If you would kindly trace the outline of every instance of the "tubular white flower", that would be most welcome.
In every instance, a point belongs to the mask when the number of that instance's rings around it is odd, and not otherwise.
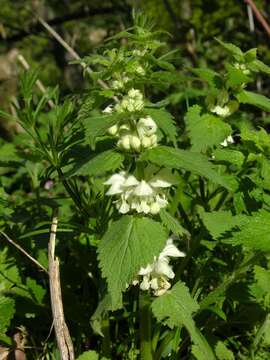
[[[118,132],[118,125],[114,125],[110,127],[107,129],[107,131],[110,135],[115,136]]]
[[[144,180],[139,181],[132,175],[128,175],[122,172],[120,174],[116,174],[112,176],[103,184],[111,186],[105,195],[112,196],[117,195],[119,197],[115,202],[117,208],[119,212],[124,213],[134,210],[139,213],[156,215],[160,210],[162,208],[166,207],[168,203],[166,196],[164,192],[164,188],[168,188],[174,184],[175,180],[171,177],[171,182],[169,182],[169,176],[168,171],[164,169],[166,171],[160,171],[161,176],[159,179],[159,173],[148,182]],[[166,174],[167,178],[163,179]]]
[[[138,121],[137,128],[138,133],[140,137],[154,135],[157,130],[157,126],[154,120],[149,116],[142,118]]]
[[[221,146],[226,147],[230,144],[233,144],[234,142],[234,140],[232,136],[230,135],[225,139],[224,140],[224,141],[220,143]]]
[[[111,104],[107,106],[102,112],[105,113],[109,114],[113,112],[113,105]]]
[[[136,279],[131,283],[134,285],[140,284],[140,289],[145,291],[151,289],[155,296],[160,296],[164,294],[171,286],[169,280],[173,279],[175,275],[172,268],[169,264],[171,258],[175,258],[184,257],[185,253],[181,252],[173,243],[173,239],[171,236],[167,241],[166,245],[158,257],[157,259],[155,256],[153,263],[148,265],[144,268],[140,268]],[[142,279],[140,283],[140,276]]]
[[[225,105],[224,107],[218,105],[210,109],[210,111],[217,114],[218,115],[222,117],[226,117],[230,115],[231,114],[231,110],[230,110],[229,106]]]

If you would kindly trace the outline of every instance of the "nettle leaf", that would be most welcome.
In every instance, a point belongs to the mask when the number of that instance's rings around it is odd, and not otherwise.
[[[233,354],[231,350],[228,349],[222,341],[218,341],[215,347],[215,352],[218,360],[233,360],[235,359]]]
[[[192,317],[193,314],[199,310],[199,305],[192,297],[187,287],[181,282],[177,282],[174,286],[171,291],[154,300],[152,304],[152,312],[159,322],[172,328],[182,325],[187,329],[194,344],[197,345],[201,352],[207,360],[214,360],[215,357],[208,343],[197,327]]]
[[[247,221],[245,221],[239,225],[238,224],[240,231],[234,232],[233,237],[226,240],[226,243],[229,243],[233,245],[242,245],[246,247],[250,248],[254,250],[266,251],[270,251],[270,234],[269,230],[270,226],[270,214],[262,209],[260,212],[254,213],[250,216],[246,216]]]
[[[270,138],[267,132],[262,128],[261,127],[259,131],[255,130],[251,130],[247,127],[243,126],[241,130],[241,139],[244,141],[249,141],[254,143],[259,150],[263,152],[265,149],[269,150],[270,148]]]
[[[208,84],[214,88],[216,88],[219,84],[220,83],[221,85],[221,79],[220,75],[216,72],[212,70],[205,68],[197,68],[190,70],[197,75],[202,79],[206,81]]]
[[[237,69],[236,67],[229,64],[226,64],[227,74],[227,78],[226,83],[227,87],[231,87],[233,88],[238,87],[251,81],[252,79],[246,75],[245,75],[241,69]]]
[[[219,43],[221,45],[230,53],[235,57],[240,58],[244,58],[244,54],[240,48],[235,45],[231,43],[226,43],[222,41],[221,40],[216,38],[216,39]]]
[[[114,171],[119,168],[122,163],[124,160],[124,155],[119,152],[117,152],[113,150],[107,150],[90,159],[90,160],[85,163],[74,172],[73,171],[72,175],[83,175],[94,176],[92,175],[98,176],[103,174],[109,171]]]
[[[40,305],[42,304],[43,300],[44,297],[46,293],[46,289],[44,288],[40,285],[33,279],[27,277],[26,282],[27,289],[33,299]]]
[[[1,296],[0,299],[0,334],[4,334],[7,331],[10,324],[10,322],[14,315],[15,311],[15,301],[12,299],[7,297]]]
[[[245,223],[247,217],[244,215],[239,215],[233,216],[231,212],[229,211],[214,211],[212,212],[202,212],[200,213],[200,217],[202,220],[205,226],[212,236],[216,240],[222,236],[225,232],[229,231],[235,227],[240,225],[241,223]]]
[[[164,209],[161,209],[160,214],[159,212],[161,220],[165,227],[175,235],[181,236],[189,234],[188,230],[187,230],[184,228],[182,226],[177,219],[176,219]]]
[[[259,71],[267,74],[270,75],[270,67],[265,64],[261,61],[257,59],[255,59],[255,61],[254,59],[250,65],[249,63],[249,66],[251,70]]]
[[[89,350],[91,351],[87,351],[80,355],[76,360],[99,360],[99,355],[95,351]]]
[[[270,99],[263,95],[248,91],[244,90],[242,91],[236,95],[236,97],[240,103],[253,105],[261,109],[266,111],[270,111]]]
[[[234,165],[239,168],[243,165],[245,158],[245,157],[242,152],[236,150],[226,149],[215,149],[217,150],[213,150],[213,157],[215,161],[217,161],[229,163]]]
[[[119,119],[119,115],[117,114],[110,114],[108,115],[99,115],[86,118],[83,119],[83,122],[85,129],[86,138],[88,138],[90,142],[90,144],[94,149],[95,140],[96,138],[105,134],[107,129],[117,123]]]
[[[159,129],[161,129],[168,138],[174,143],[176,143],[177,130],[174,122],[173,117],[169,112],[164,109],[157,109],[149,108],[145,110],[149,116],[151,116],[156,123]]]
[[[157,165],[176,169],[189,171],[197,175],[202,176],[226,188],[230,191],[235,191],[238,186],[236,179],[230,175],[223,175],[218,173],[213,165],[209,162],[207,157],[205,155],[189,151],[188,150],[176,149],[164,146],[160,146],[146,151],[141,155],[141,160],[149,161]]]
[[[231,127],[217,116],[211,114],[207,114],[201,115],[201,106],[195,105],[190,107],[187,113],[185,118],[187,129],[191,142],[192,147],[192,151],[199,152],[205,152],[208,148],[212,148],[213,146],[218,145],[232,133]]]
[[[167,234],[162,225],[154,220],[145,217],[123,216],[121,219],[111,224],[107,231],[101,240],[98,249],[98,253],[99,263],[102,270],[102,274],[107,280],[109,292],[112,298],[112,309],[116,309],[122,306],[122,293],[135,277],[141,267],[145,267],[148,264],[153,262],[153,258],[161,252],[167,239]]]

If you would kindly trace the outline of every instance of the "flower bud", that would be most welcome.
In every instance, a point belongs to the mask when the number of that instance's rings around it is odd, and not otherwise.
[[[150,206],[150,213],[153,215],[155,215],[159,213],[160,209],[160,207],[158,203],[157,202],[153,202]]]
[[[118,130],[118,125],[114,125],[110,127],[107,129],[107,131],[110,135],[115,136],[117,134]]]
[[[151,139],[150,137],[144,136],[141,141],[142,142],[142,146],[145,148],[147,148],[151,147],[152,144]]]
[[[150,136],[151,142],[151,146],[153,147],[157,146],[157,135],[154,134]]]
[[[130,142],[130,135],[127,135],[123,136],[119,142],[120,142],[120,146],[125,150],[130,150],[131,145]]]
[[[140,151],[141,143],[140,139],[136,136],[130,136],[130,142],[131,148],[132,148],[136,151]]]

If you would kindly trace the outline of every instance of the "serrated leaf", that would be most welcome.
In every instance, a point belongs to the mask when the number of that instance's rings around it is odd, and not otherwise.
[[[195,312],[199,310],[199,305],[191,296],[187,287],[181,282],[177,282],[170,291],[153,301],[152,306],[152,310],[154,315],[158,321],[172,328],[184,325],[189,333],[193,343],[199,347],[200,351],[204,355],[206,360],[214,360],[215,357],[208,343],[196,326],[192,316]]]
[[[46,290],[33,279],[29,278],[27,278],[26,281],[27,290],[28,290],[32,298],[40,305],[41,305],[46,292]]]
[[[207,81],[208,84],[215,88],[216,88],[219,82],[221,82],[221,78],[219,74],[216,72],[207,68],[197,68],[190,70],[197,75],[202,79],[206,81]]]
[[[90,160],[85,163],[74,172],[72,172],[72,175],[80,175],[97,176],[102,175],[107,172],[110,171],[114,171],[119,168],[122,163],[124,160],[124,155],[120,153],[113,150],[107,150],[90,159]]]
[[[221,45],[230,53],[234,56],[238,58],[240,58],[244,57],[244,54],[240,48],[235,45],[231,43],[226,43],[222,41],[221,40],[216,38],[216,39],[219,43]]]
[[[215,211],[211,212],[202,212],[200,213],[200,217],[202,220],[207,229],[215,240],[219,238],[226,232],[237,226],[238,226],[243,222],[245,222],[246,218],[244,215],[239,215],[233,216],[231,212],[229,211]]]
[[[177,131],[176,128],[175,123],[171,114],[164,109],[158,109],[148,108],[147,110],[146,108],[146,113],[153,118],[153,119],[156,123],[159,129],[161,129],[168,138],[174,143],[176,142]]]
[[[257,59],[256,59],[249,65],[252,70],[254,68],[256,70],[267,74],[270,75],[270,68],[269,66],[265,64],[261,61]]]
[[[259,212],[255,213],[251,216],[246,217],[247,221],[245,221],[241,224],[239,226],[240,231],[234,232],[233,237],[226,240],[226,243],[229,243],[233,245],[242,245],[246,247],[250,248],[254,250],[265,251],[270,251],[270,234],[269,230],[270,226],[270,214],[264,210]]]
[[[214,150],[213,151],[213,156],[214,160],[223,162],[227,162],[232,164],[240,168],[243,164],[245,157],[242,152],[236,150],[226,149],[216,149]]]
[[[190,107],[187,113],[185,118],[187,129],[190,139],[193,151],[198,152],[205,152],[208,148],[212,148],[213,146],[218,145],[232,133],[232,130],[230,126],[218,117],[211,114],[205,114],[201,116],[201,106],[195,105]]]
[[[0,299],[0,332],[1,334],[5,334],[5,333],[8,329],[10,322],[14,315],[15,311],[15,301],[12,299],[7,297],[1,296]]]
[[[189,233],[185,228],[183,228],[181,224],[170,214],[165,210],[163,209],[161,209],[160,214],[159,212],[161,220],[165,227],[175,235],[181,236],[186,235]]]
[[[261,109],[266,111],[270,111],[270,99],[263,95],[259,94],[249,91],[244,90],[242,91],[236,95],[237,100],[241,103],[245,104],[249,104],[257,107]]]
[[[91,351],[87,351],[80,355],[76,360],[99,360],[99,355],[95,351],[89,350]]]
[[[218,341],[215,347],[215,349],[216,355],[218,360],[233,360],[235,359],[233,354],[231,350],[228,349],[222,341]]]
[[[227,87],[231,87],[233,88],[238,87],[251,81],[251,78],[244,74],[242,70],[241,69],[237,69],[236,67],[229,64],[226,64],[227,74],[227,78],[226,83]]]
[[[141,156],[141,160],[149,161],[158,165],[176,169],[189,171],[197,175],[202,176],[226,188],[231,191],[236,190],[238,185],[236,179],[229,175],[222,175],[218,173],[213,165],[209,162],[207,157],[201,154],[189,151],[188,150],[176,149],[164,146],[159,146],[155,148],[145,151]]]
[[[122,293],[126,288],[127,284],[130,284],[135,277],[141,267],[143,267],[153,262],[154,256],[157,256],[162,250],[167,239],[167,234],[161,224],[151,219],[143,217],[123,216],[121,219],[111,224],[109,228],[101,240],[98,249],[98,253],[99,263],[102,270],[102,274],[107,280],[109,293],[112,299],[112,309],[116,309],[122,307]]]

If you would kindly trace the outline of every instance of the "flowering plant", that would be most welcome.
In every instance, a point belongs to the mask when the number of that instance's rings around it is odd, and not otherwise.
[[[33,89],[38,77],[34,71],[23,74],[21,82],[21,96],[17,111],[21,123],[25,130],[23,154],[14,153],[12,161],[23,162],[38,202],[32,215],[42,219],[41,228],[26,234],[21,238],[45,234],[43,213],[59,207],[63,228],[59,228],[57,249],[61,254],[61,265],[68,274],[63,285],[64,301],[68,303],[67,317],[73,327],[73,334],[83,327],[83,332],[76,345],[79,352],[90,344],[96,349],[82,355],[82,359],[110,358],[158,360],[163,358],[209,360],[256,359],[254,354],[269,345],[269,244],[270,138],[263,126],[269,121],[264,112],[270,112],[270,100],[265,96],[248,89],[258,72],[270,74],[270,68],[258,60],[255,49],[244,52],[236,46],[219,41],[220,49],[228,54],[223,70],[218,72],[202,67],[176,69],[172,63],[175,52],[166,52],[165,33],[158,31],[142,16],[135,16],[135,26],[112,37],[104,51],[80,60],[91,87],[81,95],[67,98],[62,103],[57,88],[50,89],[40,98]],[[15,278],[11,286],[7,275],[3,285],[7,295],[22,296],[26,285],[16,288],[19,277],[19,267],[14,263],[3,270]],[[33,298],[36,306],[44,306],[45,296],[40,285],[22,276],[21,280],[33,286],[28,296]],[[47,266],[40,253],[40,242],[31,240],[28,247]],[[11,230],[15,231],[21,211],[16,203]],[[253,309],[260,309],[253,320],[247,319],[247,304]],[[3,299],[12,315],[14,300],[10,297]],[[242,320],[250,325],[247,331],[235,326]],[[74,311],[74,298],[82,311],[78,316]],[[3,338],[6,342],[7,325],[3,325]],[[2,197],[5,202],[7,194],[3,191]],[[24,317],[32,318],[29,310]],[[5,212],[5,218],[10,219],[10,214]]]

